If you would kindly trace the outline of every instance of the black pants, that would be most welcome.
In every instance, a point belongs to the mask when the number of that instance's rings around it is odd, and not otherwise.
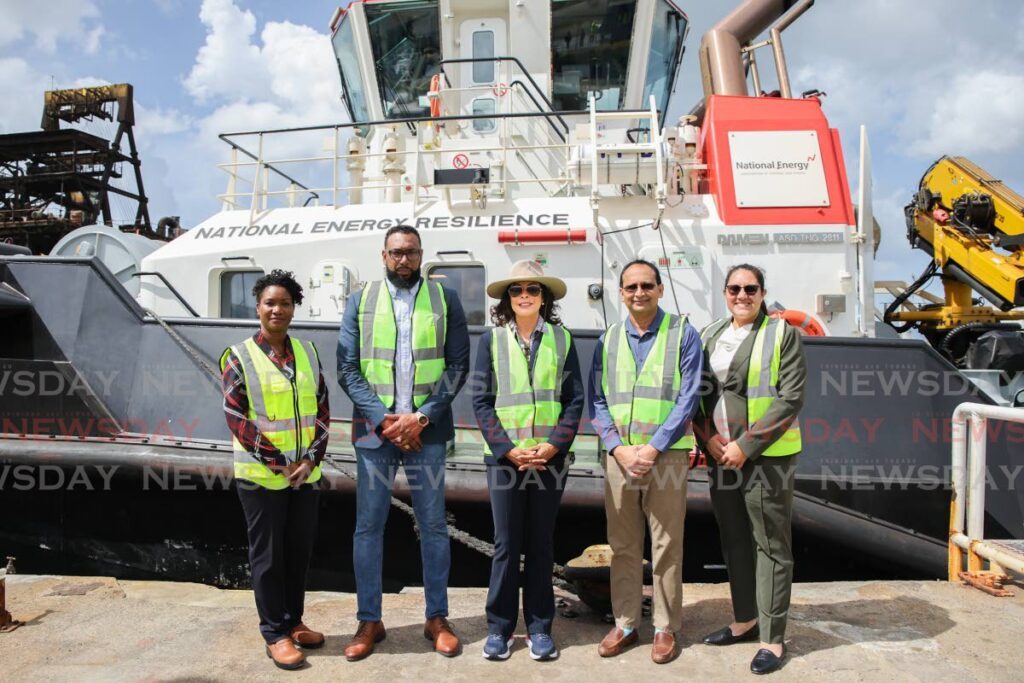
[[[564,484],[567,464],[549,466],[547,470],[521,472],[503,460],[501,464],[487,466],[487,477],[493,515],[495,548],[486,606],[489,633],[510,637],[516,628],[519,610],[519,586],[523,585],[523,611],[529,634],[550,633],[555,610],[552,582],[553,550],[553,535]],[[526,554],[522,579],[520,575],[520,554]]]
[[[318,484],[306,484],[297,489],[271,490],[239,479],[236,486],[247,523],[252,584],[260,623],[260,631],[267,643],[271,644],[289,635],[290,631],[302,621],[307,571],[316,536],[318,520]]]

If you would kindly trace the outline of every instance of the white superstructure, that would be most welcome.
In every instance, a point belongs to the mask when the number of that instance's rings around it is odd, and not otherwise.
[[[812,315],[828,335],[863,336],[872,332],[870,203],[864,195],[857,224],[836,133],[828,128],[816,100],[709,96],[703,120],[664,121],[687,30],[686,16],[668,0],[385,0],[354,3],[331,22],[347,108],[356,123],[293,131],[260,131],[222,136],[231,147],[223,209],[145,259],[142,270],[160,272],[166,280],[146,276],[139,299],[162,316],[188,313],[168,284],[203,317],[253,317],[252,281],[273,268],[292,269],[308,292],[297,319],[339,322],[348,295],[382,274],[381,252],[384,230],[401,222],[422,230],[425,274],[458,289],[471,324],[488,324],[485,281],[504,275],[514,260],[535,259],[568,283],[561,317],[572,328],[601,328],[624,317],[616,286],[621,266],[637,256],[659,264],[666,279],[665,307],[687,313],[698,326],[724,314],[721,291],[728,266],[747,261],[766,268],[769,304]]]

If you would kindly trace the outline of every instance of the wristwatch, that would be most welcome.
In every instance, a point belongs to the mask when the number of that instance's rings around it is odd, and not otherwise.
[[[421,426],[424,427],[428,426],[430,422],[429,418],[421,412],[415,412],[414,415]]]

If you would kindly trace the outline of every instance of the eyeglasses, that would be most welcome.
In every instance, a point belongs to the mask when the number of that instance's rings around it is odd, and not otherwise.
[[[522,285],[514,284],[508,287],[508,292],[511,298],[515,298],[521,296],[524,291],[531,297],[537,297],[541,295],[542,289],[539,284],[531,284],[526,286],[525,289]]]
[[[644,291],[652,291],[656,286],[656,284],[652,282],[647,281],[645,282],[628,284],[622,287],[623,290],[630,293],[635,293],[638,288]]]
[[[390,258],[396,262],[400,262],[403,258],[407,258],[411,261],[419,259],[422,254],[422,249],[391,249],[386,252]]]
[[[740,285],[734,284],[725,286],[725,291],[732,296],[736,296],[742,291],[749,296],[755,296],[761,289],[760,285],[756,284]]]

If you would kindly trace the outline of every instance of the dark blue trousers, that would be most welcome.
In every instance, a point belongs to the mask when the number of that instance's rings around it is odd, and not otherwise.
[[[515,630],[518,620],[521,585],[523,610],[528,634],[551,633],[555,609],[552,581],[554,529],[564,485],[567,465],[563,463],[550,465],[546,470],[520,472],[505,459],[500,459],[499,464],[487,466],[487,478],[493,516],[495,553],[493,560],[486,609],[489,633],[510,637]],[[520,572],[520,554],[526,557]]]

